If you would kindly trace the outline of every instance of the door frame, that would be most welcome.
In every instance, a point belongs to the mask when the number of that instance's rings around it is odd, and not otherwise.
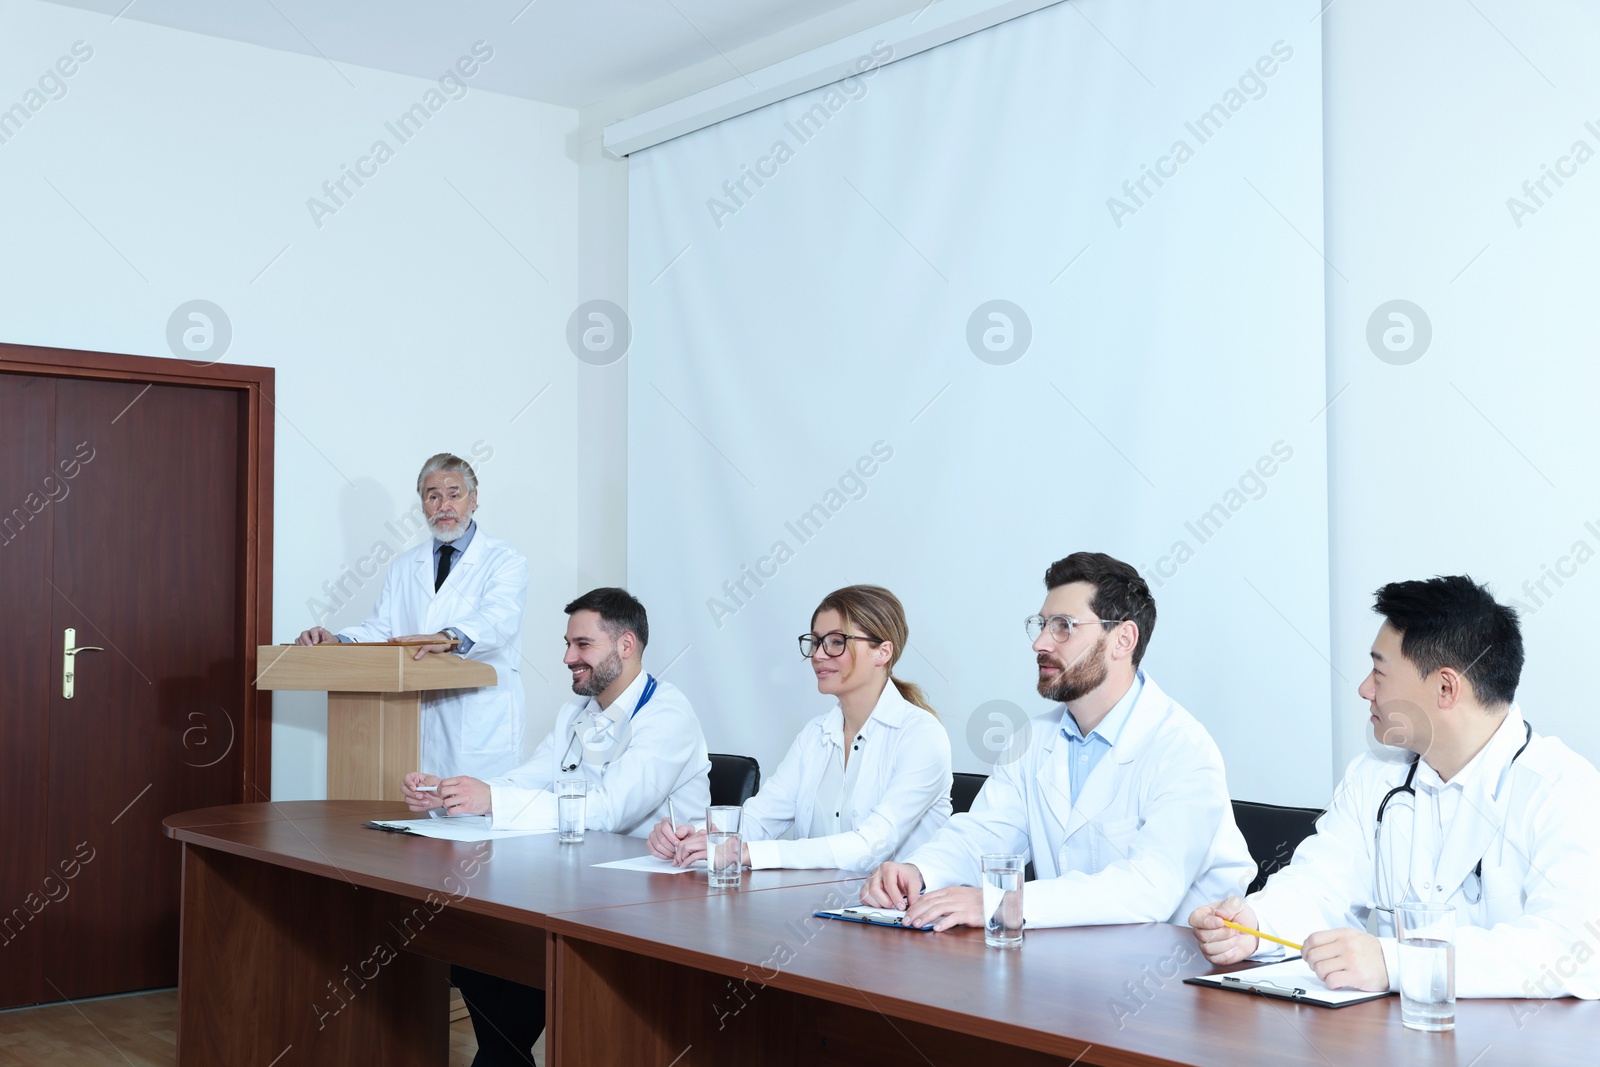
[[[274,458],[275,369],[269,367],[193,362],[175,359],[0,343],[0,371],[43,376],[143,382],[227,389],[241,393],[246,412],[244,471],[245,512],[238,557],[244,568],[241,646],[236,652],[244,665],[241,691],[237,695],[242,720],[237,734],[243,746],[237,802],[271,799],[271,693],[256,689],[257,646],[271,643]]]

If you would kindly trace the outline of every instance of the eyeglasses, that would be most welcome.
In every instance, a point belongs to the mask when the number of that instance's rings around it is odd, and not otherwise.
[[[827,658],[832,658],[843,654],[849,641],[863,641],[873,644],[883,643],[880,639],[862,636],[846,635],[836,631],[823,635],[809,633],[799,636],[798,640],[801,654],[804,658],[811,659],[819,647]]]
[[[1025,620],[1025,626],[1030,639],[1037,641],[1047,628],[1053,641],[1063,643],[1070,638],[1076,626],[1098,623],[1102,625],[1119,625],[1128,620],[1080,619],[1065,615],[1054,615],[1047,617],[1040,615],[1032,615]]]

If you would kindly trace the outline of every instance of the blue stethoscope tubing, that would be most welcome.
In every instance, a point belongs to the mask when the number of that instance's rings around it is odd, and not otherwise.
[[[636,717],[641,709],[648,704],[657,688],[657,680],[647,673],[645,686],[641,696],[629,717],[630,722]],[[577,769],[581,761],[568,763],[572,750],[573,745],[577,743],[579,737],[574,733],[563,756],[561,767],[563,773],[569,773]]]

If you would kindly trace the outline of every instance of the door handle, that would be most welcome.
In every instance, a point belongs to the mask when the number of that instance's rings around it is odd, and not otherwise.
[[[74,699],[75,658],[78,653],[88,651],[104,651],[100,646],[75,646],[76,636],[76,629],[69,627],[64,629],[62,680],[62,695],[64,699]]]

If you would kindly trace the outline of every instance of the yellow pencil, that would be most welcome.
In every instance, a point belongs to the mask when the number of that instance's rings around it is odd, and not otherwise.
[[[1232,929],[1291,948],[1297,951],[1303,951],[1303,945],[1262,932],[1228,920],[1221,920],[1223,925]]]

